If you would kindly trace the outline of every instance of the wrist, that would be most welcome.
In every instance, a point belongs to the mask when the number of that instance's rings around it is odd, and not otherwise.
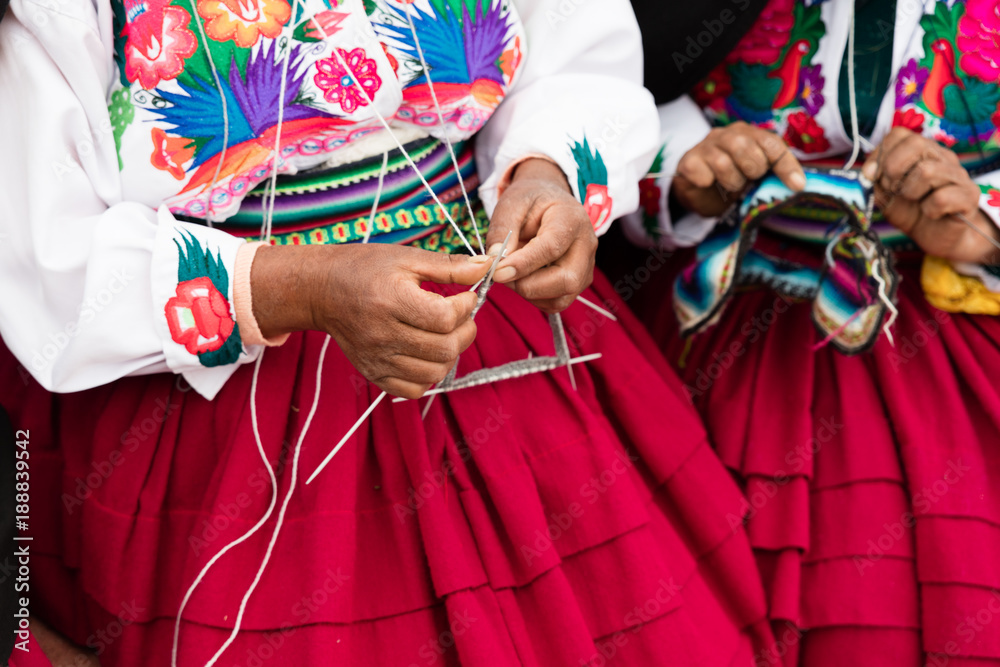
[[[538,180],[552,183],[572,194],[572,190],[565,174],[556,163],[546,158],[534,157],[525,160],[518,164],[511,176],[511,184],[523,180]]]
[[[264,339],[273,339],[298,331],[316,329],[311,306],[312,286],[316,283],[309,278],[318,254],[324,248],[305,246],[275,246],[265,245],[258,250],[254,258],[250,273],[250,290],[252,301],[252,314]]]

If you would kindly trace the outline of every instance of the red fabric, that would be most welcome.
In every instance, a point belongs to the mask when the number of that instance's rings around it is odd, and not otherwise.
[[[977,666],[1000,665],[1000,383],[1000,318],[945,314],[929,306],[921,293],[918,262],[904,265],[894,349],[883,337],[872,353],[849,358],[830,348],[811,351],[820,338],[811,321],[808,303],[787,303],[768,289],[736,294],[720,323],[689,343],[679,338],[671,305],[664,301],[644,314],[669,361],[677,364],[722,460],[741,480],[749,501],[748,531],[766,587],[775,636],[790,649],[764,663],[818,667],[856,665],[915,667],[922,665]],[[644,289],[668,295],[672,277],[665,271]],[[781,639],[791,627],[791,642]]]
[[[15,647],[7,663],[7,667],[52,667],[52,664],[43,652],[32,634],[27,638],[26,650]]]
[[[744,499],[709,446],[682,387],[628,313],[622,312],[633,334],[579,304],[564,315],[575,353],[603,352],[604,359],[574,367],[579,391],[572,390],[566,369],[441,396],[421,422],[422,402],[384,403],[310,487],[301,483],[379,393],[356,373],[334,344],[327,355],[320,406],[304,444],[298,485],[270,564],[249,604],[241,633],[220,664],[408,667],[425,665],[578,667],[582,665],[751,665],[754,654],[770,648],[764,596],[743,526],[726,518],[740,512]],[[0,398],[9,403],[15,424],[31,431],[38,613],[80,643],[98,644],[102,666],[168,665],[174,617],[184,593],[207,560],[261,517],[271,495],[255,446],[249,404],[252,365],[239,369],[214,402],[206,402],[171,375],[130,378],[79,395],[51,396],[20,374],[9,354],[0,359]],[[280,499],[289,486],[292,449],[313,399],[315,371],[323,336],[309,332],[265,353],[257,398],[262,444],[278,471]],[[275,526],[273,518],[260,533],[226,555],[200,586],[184,616],[179,664],[200,666],[222,645]],[[461,360],[460,373],[554,351],[546,316],[501,286],[478,315],[479,337]]]

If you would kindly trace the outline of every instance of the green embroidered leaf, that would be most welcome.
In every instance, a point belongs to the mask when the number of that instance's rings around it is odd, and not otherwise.
[[[946,87],[943,94],[945,104],[944,113],[944,118],[951,122],[965,126],[979,126],[982,130],[991,125],[991,115],[996,111],[1000,96],[1000,88],[995,84],[986,83],[973,78],[963,78],[964,90],[954,83]]]
[[[955,37],[958,31],[959,20],[964,12],[965,4],[960,2],[955,2],[950,10],[945,2],[937,2],[933,13],[924,15],[920,21],[920,25],[924,32],[923,44],[925,56],[933,53],[931,48],[934,41],[944,38],[952,42],[953,48]]]
[[[108,107],[116,149],[118,153],[119,169],[123,169],[123,163],[120,155],[121,145],[121,139],[125,130],[131,123],[134,118],[134,108],[131,101],[131,89],[128,87],[112,92],[111,101]]]
[[[751,65],[744,63],[738,63],[730,67],[731,80],[733,89],[733,95],[740,104],[752,110],[765,112],[771,110],[773,102],[781,88],[782,82],[779,78],[768,78],[772,68],[765,65]]]
[[[586,188],[591,184],[607,185],[608,181],[607,169],[601,154],[595,149],[592,154],[586,135],[582,144],[575,142],[571,147],[571,152],[577,165],[578,194],[582,202],[586,200]]]
[[[377,7],[375,0],[363,0],[363,4],[367,15],[372,15],[375,11]]]
[[[665,158],[666,150],[669,143],[669,139],[668,142],[661,146],[648,172],[652,174],[658,174],[662,169],[663,162]]]
[[[224,80],[228,79],[231,63],[235,61],[237,69],[245,73],[252,49],[238,47],[233,40],[219,42],[209,38],[203,39],[198,26],[193,24],[190,19],[186,27],[198,36],[198,46],[194,54],[185,60],[184,70],[176,79],[183,89],[200,88],[193,77],[197,77],[203,82],[215,82],[211,64],[207,55],[210,52],[220,77]],[[191,5],[188,0],[172,0],[171,5],[183,9],[190,17]],[[206,51],[206,41],[208,46]]]
[[[222,347],[214,351],[200,354],[199,359],[202,364],[207,367],[213,367],[232,364],[238,360],[242,351],[242,340],[240,334],[238,325],[234,323],[234,327],[232,332]]]
[[[803,63],[809,63],[818,49],[820,41],[826,32],[825,24],[822,20],[822,6],[818,3],[808,7],[801,3],[796,3],[794,10],[794,25],[790,33],[788,42],[774,68],[782,63],[787,52],[788,47],[799,40],[807,40],[810,45],[810,49],[803,59]]]
[[[175,239],[179,254],[178,267],[178,282],[183,282],[204,276],[208,276],[222,295],[228,295],[228,273],[221,259],[221,252],[213,256],[202,247],[197,237],[185,230],[181,233],[181,237],[184,242],[184,247]]]

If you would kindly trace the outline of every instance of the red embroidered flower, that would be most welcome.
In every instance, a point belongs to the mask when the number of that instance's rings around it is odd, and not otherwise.
[[[377,65],[374,59],[367,58],[364,50],[359,47],[349,52],[341,48],[336,49],[347,65],[349,72],[342,67],[338,58],[333,56],[317,61],[316,66],[318,71],[314,78],[316,85],[324,91],[324,98],[330,103],[339,103],[345,113],[351,114],[359,107],[367,106],[369,102],[355,83],[356,80],[372,100],[383,83],[377,73]]]
[[[995,207],[1000,208],[1000,190],[995,188],[991,188],[987,193],[989,196],[987,203],[988,204]]]
[[[922,130],[925,116],[914,108],[909,108],[904,111],[900,110],[896,111],[893,118],[892,126],[904,127],[919,133]]]
[[[660,201],[662,193],[661,189],[654,178],[646,178],[641,180],[639,184],[640,194],[640,205],[643,209],[646,217],[654,217],[658,215],[660,211]]]
[[[695,101],[699,106],[704,107],[708,106],[715,101],[729,96],[732,92],[732,88],[728,72],[724,66],[720,66],[711,72],[705,79],[698,83],[692,91],[692,95]]]
[[[790,115],[788,119],[788,125],[784,137],[787,143],[805,153],[820,153],[829,150],[830,146],[829,142],[826,138],[823,130],[816,122],[814,118],[800,111]]]
[[[957,142],[956,138],[944,132],[939,132],[935,134],[934,138],[937,142],[942,144],[948,147],[954,146]]]
[[[183,165],[193,157],[195,150],[193,142],[185,138],[168,136],[160,127],[154,127],[151,132],[151,137],[154,148],[150,159],[152,165],[158,169],[168,171],[176,180],[183,180],[185,176]]]
[[[794,24],[794,10],[795,0],[771,0],[767,5],[752,28],[740,41],[727,59],[727,62],[742,62],[750,64],[772,65],[777,62],[782,50],[789,40],[789,34]]]
[[[199,0],[198,5],[198,13],[205,21],[205,32],[211,39],[221,42],[233,39],[238,47],[247,48],[255,45],[261,36],[273,39],[277,37],[291,16],[291,8],[287,0]]]
[[[177,284],[176,296],[169,299],[165,307],[165,313],[172,339],[176,342],[183,345],[190,354],[198,355],[216,350],[222,347],[234,329],[234,322],[231,316],[229,303],[206,275]]]
[[[607,185],[592,183],[587,186],[584,202],[584,206],[587,213],[591,220],[595,230],[600,229],[610,217],[612,208],[612,199],[609,195]]]
[[[956,44],[961,55],[960,62],[961,69],[985,82],[1000,82],[1000,17],[998,13],[996,0],[967,0],[965,4],[965,13],[959,21]]]
[[[195,52],[198,43],[195,34],[187,28],[191,17],[183,8],[168,6],[169,0],[147,0],[131,3],[131,11],[137,12],[127,25],[126,32],[128,36],[125,48],[125,76],[131,82],[138,80],[143,89],[152,90],[163,80],[174,79],[184,71],[184,60]]]
[[[318,41],[331,36],[340,31],[340,25],[345,19],[349,17],[349,13],[330,10],[319,13],[314,18],[309,21],[304,34],[307,38],[314,39]]]

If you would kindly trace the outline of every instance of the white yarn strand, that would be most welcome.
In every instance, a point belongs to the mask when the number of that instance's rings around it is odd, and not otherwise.
[[[849,100],[853,141],[852,154],[843,169],[851,169],[854,165],[859,156],[861,147],[861,140],[859,128],[857,103],[855,85],[855,11],[853,0],[850,4],[850,26],[848,42],[848,76]]]
[[[277,501],[277,481],[275,473],[267,458],[259,432],[256,399],[259,373],[264,355],[263,349],[255,364],[252,379],[250,394],[250,403],[252,427],[258,452],[263,462],[271,483],[272,492],[270,501],[267,509],[263,516],[244,534],[224,547],[209,560],[199,573],[183,598],[175,622],[171,659],[171,666],[176,667],[179,647],[180,628],[183,612],[196,589],[208,572],[223,555],[248,539],[262,527],[272,514]]]
[[[382,167],[379,175],[377,188],[373,203],[367,228],[363,239],[362,244],[367,244],[371,237],[374,225],[375,218],[382,193],[384,184],[384,180],[388,165],[388,152],[383,152],[383,158]]]
[[[430,93],[437,113],[442,139],[447,148],[457,177],[476,237],[481,252],[485,254],[485,249],[476,218],[452,144],[448,138],[442,110],[438,100],[430,72],[430,68],[424,56],[410,10],[415,9],[415,5],[411,5],[404,10],[411,32],[424,75],[427,79]]]

